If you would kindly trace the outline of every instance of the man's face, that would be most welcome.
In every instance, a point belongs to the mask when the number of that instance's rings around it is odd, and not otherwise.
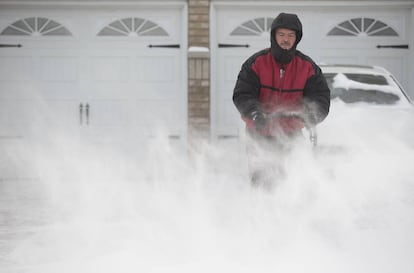
[[[296,39],[296,32],[292,30],[284,28],[278,28],[275,33],[275,39],[279,46],[284,49],[288,50],[292,48],[294,46]]]

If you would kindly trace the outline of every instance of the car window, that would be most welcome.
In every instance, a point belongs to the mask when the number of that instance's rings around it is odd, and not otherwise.
[[[324,75],[331,91],[331,99],[335,99],[337,98],[347,103],[352,103],[363,102],[375,104],[396,104],[401,98],[393,91],[387,90],[387,88],[391,88],[385,77],[380,75],[349,73],[340,74],[336,73],[325,73]]]
[[[369,84],[382,85],[388,85],[388,83],[385,77],[380,75],[360,74],[348,73],[344,73],[345,76],[349,79],[357,82]]]
[[[389,93],[376,90],[352,89],[344,90],[346,89],[334,88],[334,94],[331,94],[331,98],[338,98],[347,103],[352,103],[363,102],[375,104],[394,104],[398,102],[400,98],[397,95]]]

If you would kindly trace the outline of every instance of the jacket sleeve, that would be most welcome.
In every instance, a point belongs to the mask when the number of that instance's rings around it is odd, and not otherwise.
[[[242,116],[243,117],[251,118],[251,114],[255,111],[261,111],[261,106],[259,102],[260,86],[260,81],[256,73],[253,71],[252,66],[255,58],[251,57],[242,65],[241,70],[238,75],[238,76],[233,93],[233,101],[236,107]]]
[[[330,106],[330,90],[319,66],[313,64],[314,71],[314,75],[309,78],[305,86],[303,95],[305,111],[307,111],[315,117],[315,122],[318,123],[322,122],[325,119],[329,112]]]

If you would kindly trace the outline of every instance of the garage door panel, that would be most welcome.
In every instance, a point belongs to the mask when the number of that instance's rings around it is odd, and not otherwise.
[[[119,130],[119,127],[107,125],[108,126],[103,126],[87,128],[81,132],[83,143],[86,143],[85,148],[87,149],[91,147],[97,148],[100,153],[104,149],[115,149],[121,147],[130,147],[135,144],[135,145],[141,141],[145,141],[145,139],[140,139],[142,132],[131,130]],[[100,154],[105,155],[104,152]]]
[[[38,122],[33,119],[39,111],[36,111],[36,107],[33,105],[32,101],[27,100],[23,101],[19,100],[2,100],[0,102],[1,110],[0,108],[1,118],[1,124],[13,125],[17,128],[21,128],[22,129],[26,128],[31,127],[31,124]]]
[[[29,94],[34,98],[38,98],[40,97],[44,99],[57,100],[74,100],[78,101],[81,94],[79,90],[79,82],[52,82],[46,83],[38,83],[36,88],[31,89]]]
[[[243,63],[245,59],[239,56],[231,56],[225,55],[224,51],[222,55],[223,65],[219,70],[222,70],[222,73],[219,73],[219,81],[227,85],[234,85],[235,81]]]
[[[135,90],[137,98],[141,99],[150,100],[176,99],[182,96],[182,87],[180,90],[180,70],[179,61],[176,54],[174,52],[164,53],[160,52],[161,56],[156,56],[154,51],[151,51],[151,56],[137,56],[135,61],[134,78],[136,86]]]
[[[218,71],[217,75],[217,79],[220,85],[224,85],[228,88],[231,88],[231,92],[232,92],[242,65],[246,59],[243,55],[247,55],[250,53],[242,52],[239,56],[235,56],[226,50],[221,50],[219,53],[219,58],[221,61],[217,70]]]
[[[38,93],[39,88],[36,83],[30,82],[18,82],[20,81],[14,82],[10,81],[8,82],[4,82],[0,83],[0,99],[26,99],[38,97]]]
[[[323,63],[330,64],[357,64],[360,62],[358,57],[356,56],[342,56],[336,52],[332,53],[332,55],[326,54],[328,52],[324,52],[323,55],[319,56],[315,61],[317,60],[318,63],[325,64]]]
[[[123,82],[128,81],[130,77],[129,73],[130,69],[129,56],[97,56],[91,59],[91,75],[93,80],[96,81],[109,82],[113,81],[118,82]]]
[[[39,101],[33,104],[33,100],[1,100],[0,103],[0,127],[2,131],[2,135],[9,136],[18,136],[21,138],[40,137],[44,136],[45,138],[56,133],[60,135],[67,133],[70,135],[75,131],[79,124],[78,104],[77,101],[51,101]]]
[[[62,130],[69,130],[66,132],[71,133],[72,128],[77,127],[79,123],[78,105],[78,101],[62,100],[46,100],[40,101],[40,100],[35,103],[32,101],[28,101],[23,103],[19,102],[19,116],[20,124],[29,128],[35,133],[50,133]]]
[[[402,75],[403,73],[402,74],[404,67],[404,61],[405,59],[403,57],[397,58],[394,56],[370,56],[372,57],[367,57],[367,62],[368,62],[374,65],[382,66],[386,68],[391,71],[394,71],[395,75]]]
[[[141,82],[148,83],[171,83],[177,80],[177,73],[174,72],[179,68],[176,67],[177,59],[173,56],[155,56],[141,57],[141,56],[136,58],[136,68],[135,72],[136,80]]]
[[[0,56],[0,82],[8,82],[12,81],[15,82],[24,81],[28,81],[33,80],[34,76],[33,63],[33,57],[27,56]]]
[[[217,118],[219,119],[217,122],[218,126],[216,131],[218,137],[227,136],[238,136],[241,126],[241,118],[239,113],[234,106],[231,97],[233,96],[229,96],[226,98],[221,99],[218,103],[218,108]]]
[[[140,99],[159,100],[179,98],[181,95],[180,91],[177,86],[178,85],[173,83],[169,84],[168,83],[160,84],[162,83],[156,84],[149,84],[141,83],[136,85],[135,91],[136,89],[136,97]]]
[[[91,83],[83,87],[82,97],[84,98],[83,101],[89,101],[97,99],[104,100],[108,100],[112,99],[117,100],[125,100],[133,98],[135,91],[131,88],[131,84],[127,82],[116,82],[110,81],[108,82],[94,82],[92,85]]]
[[[183,114],[179,107],[177,102],[164,100],[148,100],[144,101],[140,100],[141,101],[137,101],[137,109],[136,116],[138,120],[136,124],[147,126],[149,130],[151,135],[155,135],[158,132],[164,131],[167,135],[172,134],[177,134],[181,135],[184,129],[183,124]]]
[[[224,128],[226,128],[230,126],[234,126],[240,118],[240,115],[238,111],[236,110],[232,101],[231,98],[228,98],[223,100],[223,105],[220,105],[223,107],[219,107],[224,110],[222,110],[223,120],[223,124]],[[234,106],[232,107],[227,107],[229,106]]]
[[[134,122],[134,109],[132,104],[126,100],[118,100],[112,99],[110,100],[92,100],[85,104],[85,114],[87,110],[88,112],[87,121],[89,125],[94,127],[105,126],[114,126],[124,128],[122,127],[133,126]]]
[[[76,56],[69,57],[51,56],[41,56],[38,61],[39,62],[38,67],[38,78],[40,81],[51,82],[76,82],[78,79],[78,67],[79,61]]]
[[[368,56],[367,59],[367,63],[369,63],[373,65],[376,65],[381,66],[392,72],[392,74],[396,77],[399,82],[404,83],[405,86],[408,81],[407,76],[406,70],[405,72],[405,67],[407,67],[406,63],[407,59],[403,56],[398,57],[394,56],[386,56],[382,55],[384,56]]]
[[[24,114],[28,112],[25,109],[24,104],[18,103],[12,100],[0,100],[0,136],[3,138],[20,138],[24,136],[24,126],[28,126],[28,119],[29,115]]]

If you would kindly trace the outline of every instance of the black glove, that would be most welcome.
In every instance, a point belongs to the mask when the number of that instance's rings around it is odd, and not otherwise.
[[[253,112],[251,116],[252,116],[252,120],[254,121],[255,127],[257,131],[260,131],[264,129],[266,125],[266,120],[263,113],[260,111],[257,111]]]
[[[319,113],[318,109],[319,109],[315,103],[309,101],[305,101],[304,106],[304,116],[305,126],[308,128],[313,127],[319,123],[320,121],[318,113]]]
[[[318,123],[318,119],[317,115],[313,112],[309,112],[305,114],[305,126],[309,128],[309,127],[313,127]]]

